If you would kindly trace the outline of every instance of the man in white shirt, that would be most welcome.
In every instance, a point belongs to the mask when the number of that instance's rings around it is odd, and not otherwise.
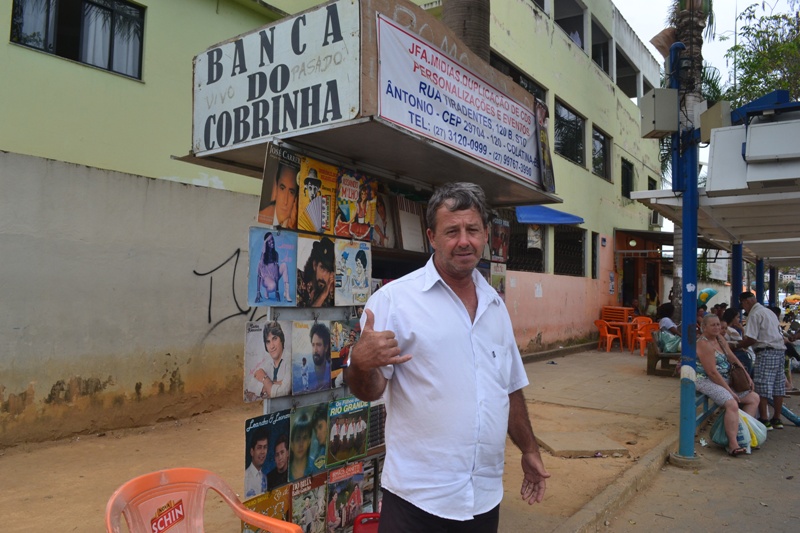
[[[245,498],[248,499],[266,492],[267,488],[267,479],[262,469],[267,456],[268,444],[268,435],[264,432],[260,432],[253,435],[251,446],[249,450],[251,461],[245,472]]]
[[[759,419],[768,429],[783,429],[781,418],[783,398],[786,393],[786,379],[784,373],[785,347],[781,328],[775,313],[758,303],[754,294],[748,291],[739,296],[740,305],[747,312],[747,320],[744,331],[744,337],[737,348],[745,349],[752,346],[756,356],[753,380],[755,391],[760,396]],[[774,410],[773,419],[768,419],[769,404],[772,399]]]
[[[387,285],[369,299],[361,320],[362,334],[351,355],[345,378],[355,396],[369,402],[386,394],[386,456],[381,483],[384,489],[381,525],[381,533],[436,530],[483,533],[497,531],[503,489],[502,480],[506,432],[522,452],[522,499],[530,504],[543,501],[547,476],[531,426],[522,390],[528,383],[506,307],[496,292],[475,269],[488,239],[488,212],[482,188],[470,183],[451,183],[436,189],[427,207],[427,236],[435,253],[426,266]]]

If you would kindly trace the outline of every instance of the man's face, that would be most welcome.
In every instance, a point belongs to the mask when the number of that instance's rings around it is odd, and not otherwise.
[[[740,301],[741,307],[744,309],[746,313],[749,313],[752,308],[755,304],[756,303],[756,299],[751,297],[752,298],[748,298],[741,300]]]
[[[436,213],[436,232],[429,228],[427,234],[430,242],[435,251],[434,262],[440,273],[459,279],[470,276],[479,261],[488,238],[488,232],[477,209],[462,210],[451,212],[446,205],[441,205]]]
[[[327,269],[325,265],[321,262],[315,262],[313,263],[315,275],[315,288],[318,293],[322,293],[326,290],[329,285],[329,281],[331,276],[333,276],[333,272]]]
[[[284,442],[280,442],[276,445],[275,452],[275,459],[277,471],[282,473],[287,470],[289,455],[288,448]]]
[[[267,455],[267,446],[268,442],[267,439],[257,440],[254,447],[250,449],[252,463],[256,468],[260,469],[264,463]]]
[[[318,334],[314,334],[311,339],[312,348],[313,354],[313,359],[316,366],[323,366],[327,358],[327,352],[329,347],[325,345],[322,339]]]
[[[314,184],[310,183],[309,183],[305,185],[306,191],[307,194],[311,201],[317,197],[319,191],[319,187]]]
[[[282,171],[277,181],[276,204],[276,209],[278,220],[282,221],[288,218],[295,203],[298,195],[298,187],[294,173],[291,168],[285,167]]]
[[[274,361],[278,361],[282,357],[283,347],[280,338],[276,335],[269,333],[266,340],[265,347],[267,351],[273,359]]]

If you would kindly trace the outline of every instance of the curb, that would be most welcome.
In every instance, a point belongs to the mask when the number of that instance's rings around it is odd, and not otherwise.
[[[581,344],[539,352],[534,352],[521,355],[523,364],[550,359],[563,357],[575,353],[593,350],[597,347],[597,341],[592,341],[592,342]]]
[[[611,516],[635,496],[637,492],[647,487],[655,476],[665,464],[672,450],[676,448],[679,438],[675,436],[669,436],[643,457],[632,467],[626,471],[609,486],[553,531],[552,533],[587,533],[591,531],[598,531]]]

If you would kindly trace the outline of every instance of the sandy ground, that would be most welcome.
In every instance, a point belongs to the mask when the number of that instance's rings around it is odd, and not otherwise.
[[[711,531],[800,532],[800,429],[784,420],[785,429],[771,431],[762,447],[751,455],[732,458],[724,453],[723,449],[710,441],[709,432],[710,424],[699,433],[695,450],[699,458],[697,465],[684,468],[668,465],[664,466],[648,487],[612,516],[600,530],[612,533],[658,532],[673,533],[703,533]],[[796,413],[800,412],[800,396],[785,398],[785,404]],[[706,448],[699,444],[700,437],[706,441]]]
[[[260,414],[260,405],[221,410],[187,419],[146,427],[78,437],[65,441],[24,445],[0,451],[0,513],[3,531],[8,533],[50,530],[55,523],[59,531],[102,531],[106,501],[115,489],[126,480],[146,472],[178,466],[194,466],[217,472],[239,493],[243,482],[244,420]],[[627,446],[631,452],[630,457],[558,458],[545,454],[546,466],[552,475],[544,503],[530,507],[518,498],[521,481],[518,451],[509,442],[505,478],[506,496],[502,504],[501,531],[551,531],[608,485],[675,428],[666,422],[636,416],[534,402],[528,402],[535,429],[546,431],[595,431]],[[206,531],[239,531],[239,523],[216,498],[211,498],[206,509]]]

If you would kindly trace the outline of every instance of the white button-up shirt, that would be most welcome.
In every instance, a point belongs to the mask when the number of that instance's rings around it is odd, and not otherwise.
[[[366,306],[374,312],[376,331],[390,330],[395,333],[402,354],[410,354],[414,357],[404,364],[381,367],[387,380],[386,458],[381,483],[391,492],[429,513],[449,519],[468,520],[495,507],[503,497],[502,477],[509,408],[509,394],[528,384],[507,309],[495,290],[474,270],[473,278],[479,300],[474,323],[462,302],[440,277],[431,258],[426,266],[383,287],[371,297]],[[366,319],[365,313],[362,317],[362,328]]]
[[[757,302],[750,310],[747,315],[747,321],[744,330],[744,335],[757,341],[753,348],[755,349],[770,348],[778,350],[785,349],[783,336],[781,332],[780,324],[774,312]]]

